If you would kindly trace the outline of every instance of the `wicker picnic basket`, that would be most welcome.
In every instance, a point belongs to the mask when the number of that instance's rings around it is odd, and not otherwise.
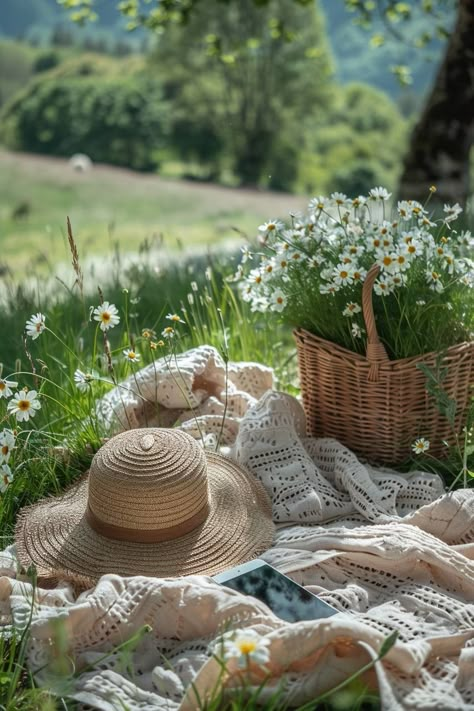
[[[416,438],[422,436],[430,440],[430,453],[439,457],[448,451],[442,441],[452,443],[455,436],[446,417],[441,414],[436,404],[425,389],[426,377],[416,364],[424,363],[430,368],[435,366],[438,354],[434,352],[420,356],[390,361],[377,333],[372,302],[372,289],[380,269],[375,265],[368,272],[362,291],[362,306],[367,335],[366,358],[301,329],[295,330],[302,397],[307,420],[308,434],[318,437],[334,437],[359,455],[374,463],[395,464],[405,460],[411,455],[411,445]],[[474,341],[456,345],[446,350],[441,364],[449,369],[442,387],[457,404],[455,427],[459,434],[466,422],[474,380]]]

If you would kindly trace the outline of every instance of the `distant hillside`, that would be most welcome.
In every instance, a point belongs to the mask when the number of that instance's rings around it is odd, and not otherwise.
[[[369,47],[370,33],[355,25],[351,14],[345,9],[344,0],[319,0],[325,13],[329,38],[334,56],[337,75],[342,83],[363,81],[383,90],[396,99],[403,92],[412,94],[417,101],[430,85],[443,49],[442,44],[438,42],[428,50],[416,51],[392,39],[384,46],[376,49]],[[133,33],[126,35],[123,19],[116,10],[116,0],[94,0],[99,16],[99,21],[87,27],[74,27],[68,21],[66,11],[57,4],[56,0],[1,0],[0,21],[0,36],[25,38],[46,44],[51,38],[52,32],[62,26],[65,31],[73,34],[78,41],[88,37],[99,37],[110,44],[125,39],[137,47],[144,38],[143,34]],[[413,71],[414,83],[410,90],[402,90],[389,70],[391,65],[409,64]],[[421,17],[410,24],[411,29],[419,33],[425,28],[426,19]]]

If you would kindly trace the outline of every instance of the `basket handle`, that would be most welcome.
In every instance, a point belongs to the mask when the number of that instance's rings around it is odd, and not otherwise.
[[[367,335],[367,340],[366,357],[369,362],[368,380],[375,383],[379,377],[379,368],[380,364],[389,360],[384,346],[380,341],[378,334],[374,315],[372,299],[372,291],[374,283],[377,278],[380,271],[379,265],[374,264],[368,272],[362,288],[362,306],[363,314]]]

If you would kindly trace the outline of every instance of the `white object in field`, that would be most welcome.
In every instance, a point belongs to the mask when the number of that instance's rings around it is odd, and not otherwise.
[[[69,164],[72,169],[78,172],[87,172],[92,169],[93,165],[92,160],[85,154],[78,153],[73,155],[69,160]]]

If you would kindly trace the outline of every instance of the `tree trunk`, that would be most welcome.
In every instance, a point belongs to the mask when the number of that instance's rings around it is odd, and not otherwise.
[[[439,202],[452,203],[458,202],[465,207],[469,191],[469,154],[474,138],[474,0],[459,0],[457,21],[449,40],[445,56],[439,69],[433,88],[420,118],[411,136],[409,149],[405,159],[399,189],[399,198],[404,199],[416,199],[423,203],[429,193],[429,186],[434,185],[437,189],[435,196]]]

